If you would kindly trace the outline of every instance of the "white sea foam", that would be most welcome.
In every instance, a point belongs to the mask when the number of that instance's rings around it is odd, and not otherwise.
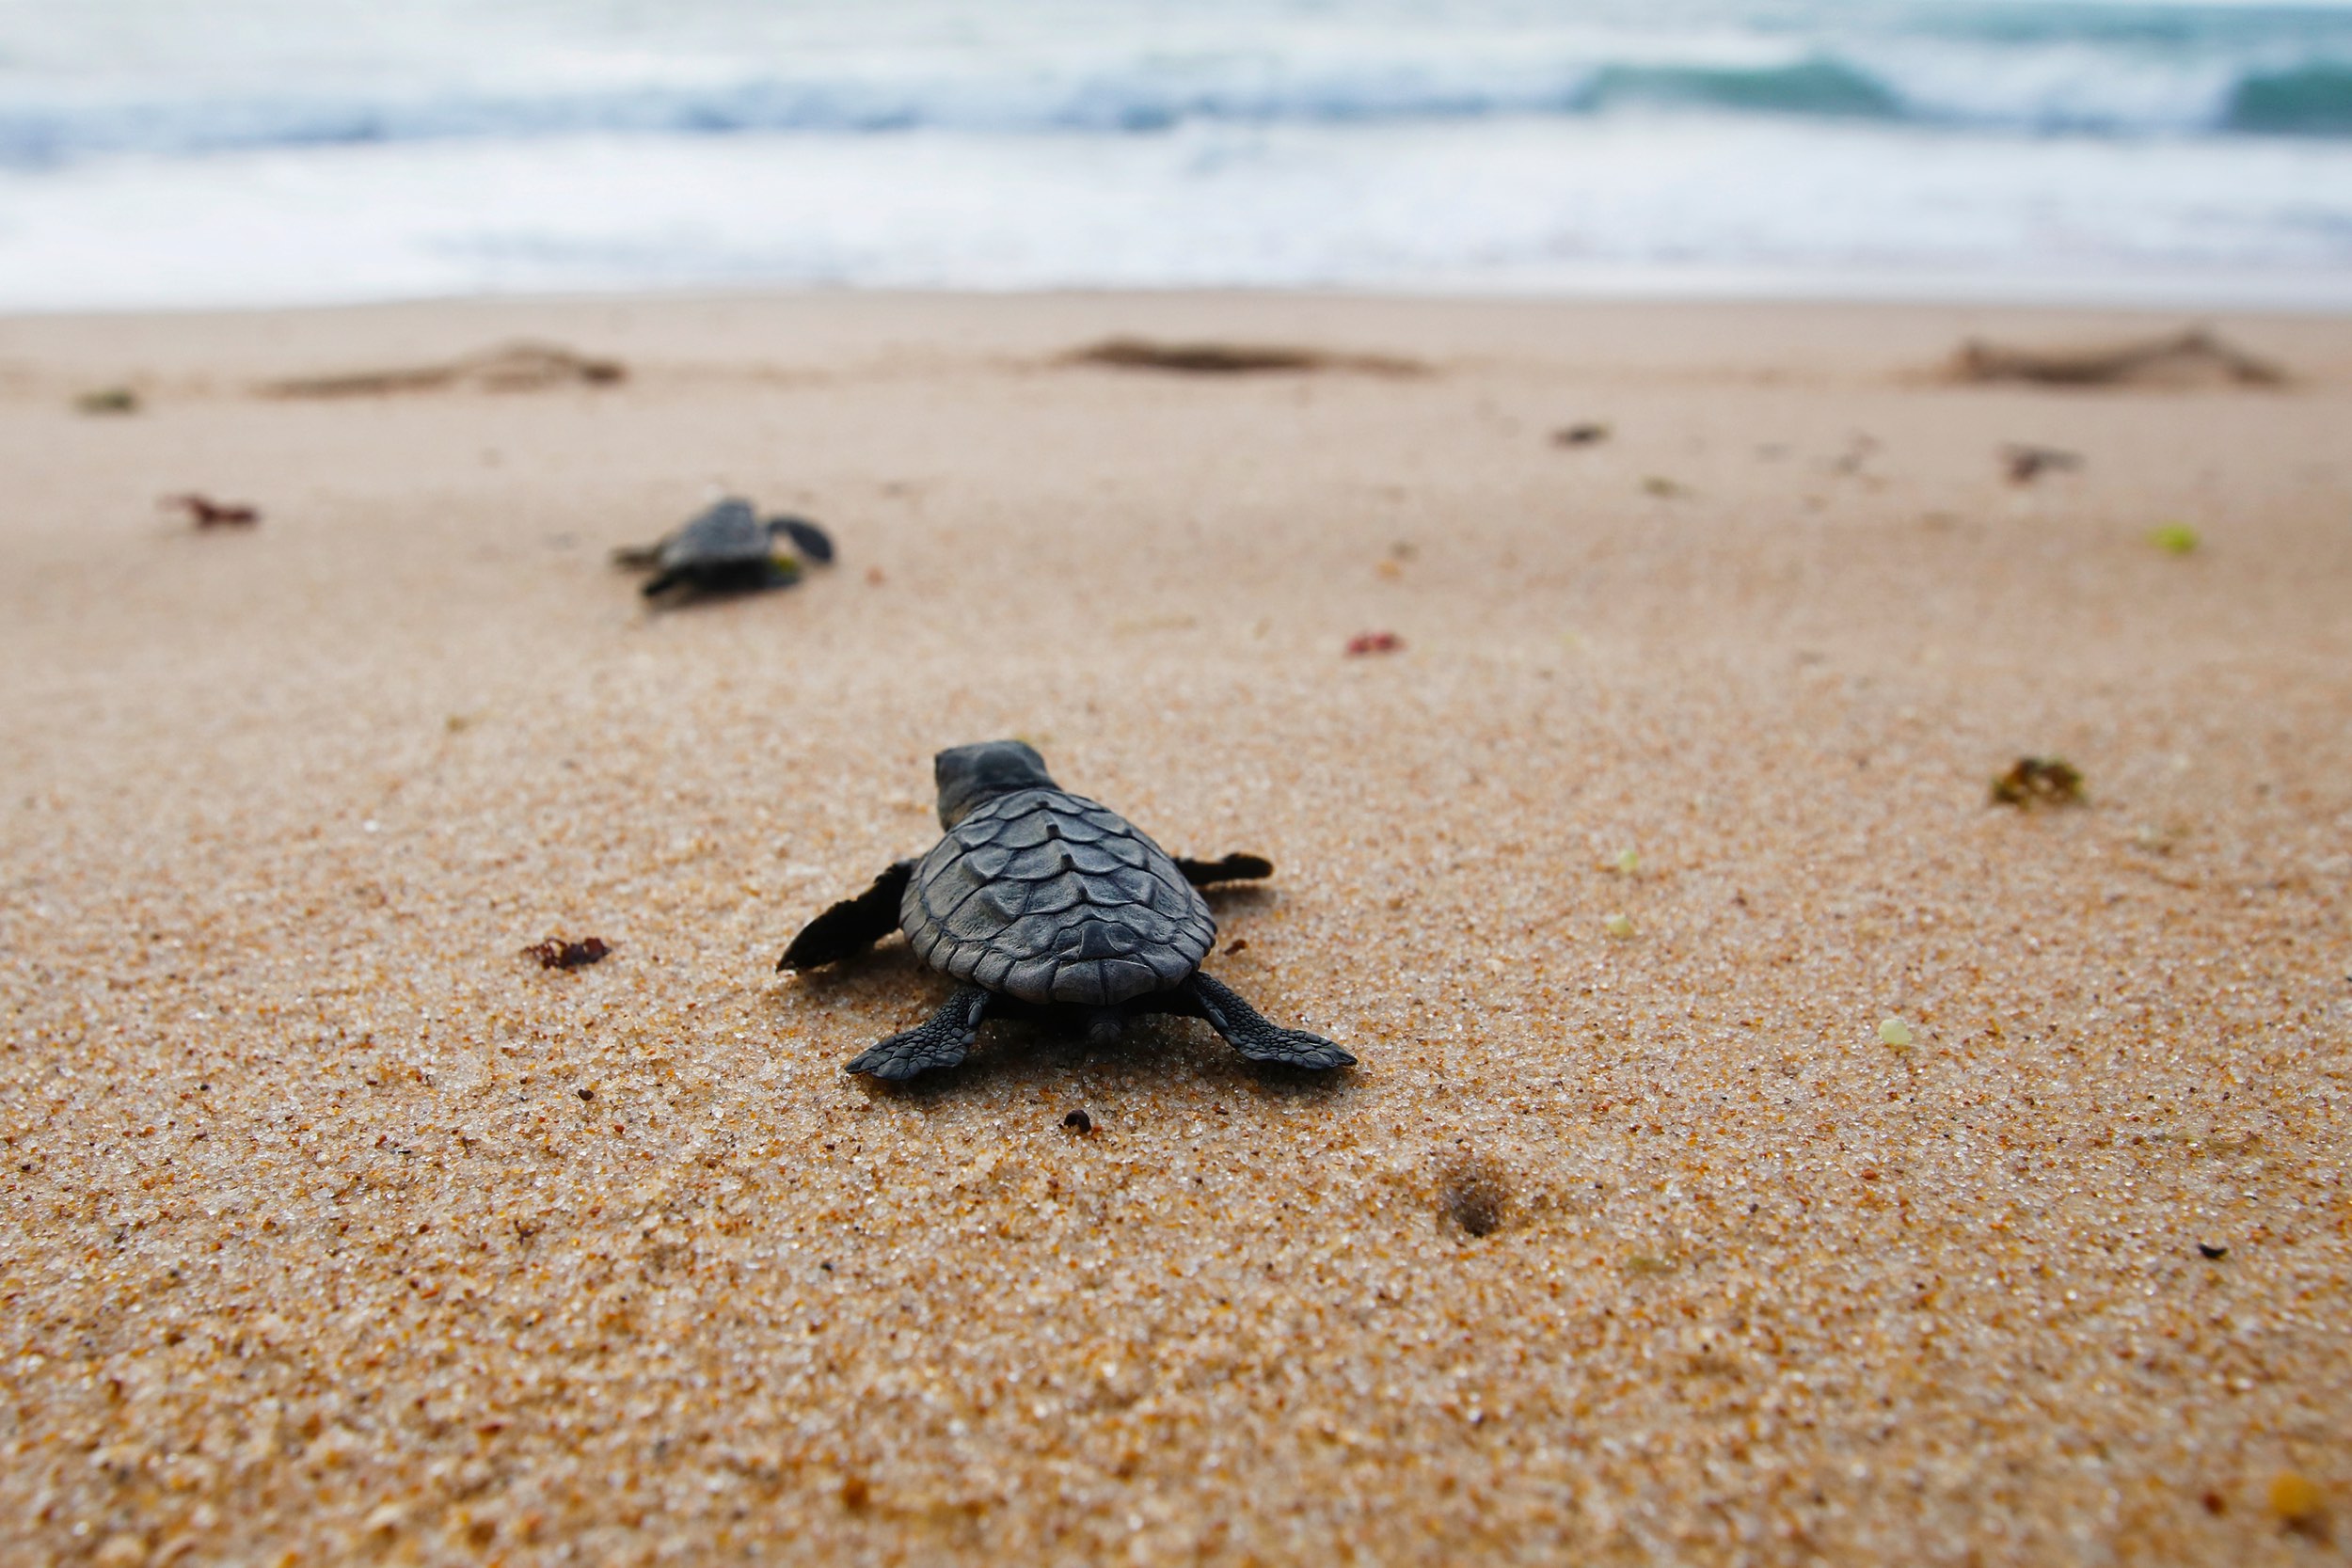
[[[1207,285],[1817,290],[2243,299],[2340,305],[2352,297],[2352,8],[1971,0],[1012,0],[982,10],[927,0],[770,7],[744,0],[516,0],[487,18],[459,0],[364,7],[353,1],[0,0],[0,308],[175,305],[755,283],[1003,288]]]

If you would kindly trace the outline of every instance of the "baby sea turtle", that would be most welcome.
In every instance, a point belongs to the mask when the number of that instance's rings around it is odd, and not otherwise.
[[[797,580],[802,565],[792,555],[779,553],[778,539],[787,539],[799,554],[818,564],[831,563],[835,550],[830,538],[818,525],[799,517],[781,516],[762,522],[749,501],[732,497],[718,501],[653,546],[626,547],[612,552],[615,565],[656,572],[641,591],[649,598],[679,586],[694,592],[738,592],[782,585]]]
[[[1276,1026],[1198,966],[1212,949],[1216,929],[1199,886],[1272,875],[1263,858],[1236,853],[1215,863],[1173,859],[1116,812],[1057,787],[1035,749],[1016,740],[952,747],[935,757],[938,812],[946,835],[921,861],[902,860],[881,874],[866,894],[833,905],[800,932],[777,963],[778,970],[807,970],[850,957],[896,928],[904,930],[919,958],[960,982],[957,990],[926,1023],[876,1043],[846,1065],[848,1071],[896,1080],[962,1061],[985,1015],[1082,1020],[1089,1040],[1108,1041],[1131,1017],[1153,1012],[1202,1019],[1250,1060],[1317,1069],[1352,1065],[1357,1058],[1326,1037]]]

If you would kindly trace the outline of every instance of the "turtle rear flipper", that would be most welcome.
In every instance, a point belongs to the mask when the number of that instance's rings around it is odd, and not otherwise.
[[[1183,988],[1200,1016],[1248,1059],[1315,1071],[1355,1065],[1358,1059],[1334,1042],[1306,1031],[1281,1028],[1259,1014],[1229,988],[1206,974],[1195,972]]]
[[[845,1071],[888,1080],[902,1080],[932,1069],[951,1067],[962,1062],[977,1038],[977,1029],[986,1011],[991,995],[979,987],[961,986],[932,1017],[920,1025],[882,1040],[845,1065]]]
[[[659,566],[662,546],[660,542],[652,545],[618,546],[610,552],[610,562],[616,567],[632,570],[649,570]]]

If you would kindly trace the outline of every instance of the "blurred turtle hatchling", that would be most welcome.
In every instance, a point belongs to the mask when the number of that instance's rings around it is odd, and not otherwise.
[[[815,523],[792,515],[761,520],[750,501],[731,497],[715,503],[652,546],[617,548],[611,558],[617,566],[654,573],[641,589],[648,599],[679,590],[686,595],[739,593],[787,585],[800,579],[803,561],[829,565],[835,551],[829,535]]]

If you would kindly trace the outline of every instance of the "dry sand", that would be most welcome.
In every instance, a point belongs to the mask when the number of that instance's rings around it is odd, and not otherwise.
[[[2221,330],[2302,377],[2289,391],[2076,392],[1946,387],[1922,378],[1963,336],[2070,343],[2175,324],[1921,309],[1540,306],[1266,298],[934,299],[815,296],[0,323],[1,1132],[7,1145],[0,1554],[11,1562],[639,1561],[2319,1562],[2352,1542],[2352,322],[2232,319]],[[801,921],[931,839],[930,752],[1010,734],[1181,854],[1267,853],[1272,886],[1219,895],[1220,974],[1269,1013],[1338,1037],[1364,1066],[1328,1083],[1260,1076],[1197,1023],[1152,1022],[1110,1049],[1006,1027],[956,1073],[887,1093],[838,1065],[945,994],[896,942],[835,975],[771,973]],[[649,616],[604,553],[681,519],[722,485],[829,523],[843,562],[794,591]],[[435,360],[522,336],[627,360],[623,386],[271,402],[258,382]],[[1185,377],[1056,362],[1119,333],[1421,357],[1431,373]],[[2080,766],[2088,807],[1990,806],[1987,781],[2025,752]],[[264,509],[258,530],[197,531],[155,500],[191,488]],[[2006,483],[2009,441],[2079,451],[2081,471]],[[613,956],[566,975],[518,949],[596,934]],[[76,394],[127,381],[143,412],[77,414]],[[1344,657],[1351,635],[1384,628],[1401,652]],[[2203,544],[2176,557],[2147,536],[2178,520]],[[1613,438],[1557,448],[1552,429],[1590,420]]]

